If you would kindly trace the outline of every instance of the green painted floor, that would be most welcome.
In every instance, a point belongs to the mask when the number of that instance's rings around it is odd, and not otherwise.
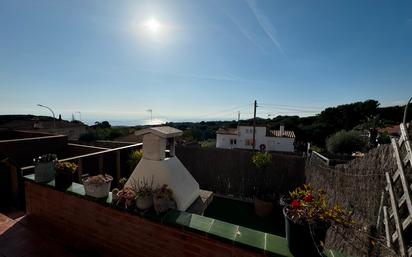
[[[205,211],[204,216],[224,221],[230,223],[242,226],[256,230],[284,237],[285,236],[284,223],[284,217],[280,208],[275,210],[274,214],[267,218],[261,218],[256,215],[254,211],[253,203],[246,202],[237,200],[214,196],[213,201]]]

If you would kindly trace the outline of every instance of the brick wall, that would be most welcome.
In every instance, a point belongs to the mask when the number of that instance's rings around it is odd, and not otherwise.
[[[78,247],[94,249],[107,256],[142,256],[161,257],[165,256],[176,257],[186,256],[223,257],[233,256],[240,257],[264,256],[264,254],[241,248],[230,243],[226,243],[203,235],[151,221],[77,196],[55,190],[26,181],[26,204],[29,217],[44,222],[49,226],[54,227],[67,242]]]

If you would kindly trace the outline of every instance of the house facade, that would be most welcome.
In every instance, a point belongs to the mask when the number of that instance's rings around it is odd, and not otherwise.
[[[282,124],[278,130],[269,130],[264,126],[256,126],[255,131],[255,141],[256,139],[255,149],[271,151],[294,152],[295,135],[293,131],[289,131],[285,130]],[[216,148],[235,149],[253,149],[253,126],[239,126],[236,128],[221,128],[217,130],[216,135]]]

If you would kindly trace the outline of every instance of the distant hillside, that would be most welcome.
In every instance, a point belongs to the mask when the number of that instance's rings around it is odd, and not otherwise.
[[[358,102],[327,108],[317,115],[308,117],[290,116],[278,116],[271,119],[257,118],[256,125],[266,125],[271,129],[275,129],[279,128],[280,124],[284,124],[286,129],[295,131],[297,141],[306,142],[311,142],[319,146],[323,147],[328,136],[341,130],[350,130],[356,128],[369,130],[368,129],[383,127],[401,123],[403,118],[404,106],[379,107],[379,102],[375,100],[369,100],[362,102]],[[216,130],[221,127],[237,127],[238,121],[211,121],[203,122],[171,122],[166,124],[175,127],[184,131],[183,139],[187,142],[197,142],[216,138]],[[246,120],[241,120],[239,124],[246,125],[253,125],[253,118]],[[412,104],[410,104],[407,120],[412,120]]]

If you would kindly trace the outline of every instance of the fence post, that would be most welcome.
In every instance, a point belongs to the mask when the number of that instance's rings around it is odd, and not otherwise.
[[[119,149],[117,152],[116,150],[116,173],[117,183],[120,180],[121,176],[121,162],[120,164],[121,158],[121,154]]]

